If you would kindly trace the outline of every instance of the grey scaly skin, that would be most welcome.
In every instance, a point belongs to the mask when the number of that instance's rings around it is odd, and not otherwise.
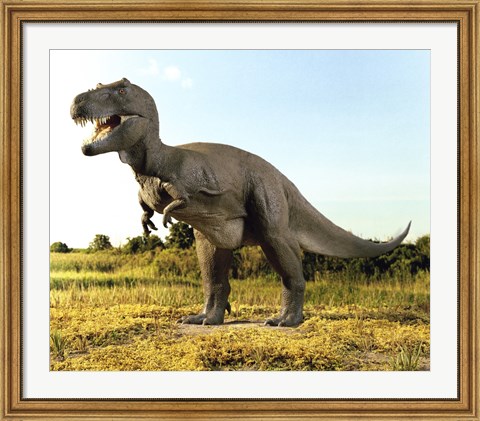
[[[151,220],[154,211],[162,213],[165,227],[173,218],[190,224],[194,229],[197,253],[201,269],[205,299],[203,311],[199,314],[185,317],[181,322],[196,324],[223,324],[225,311],[230,309],[228,298],[230,291],[228,276],[234,249],[246,245],[259,245],[273,267],[279,274],[283,284],[280,316],[266,320],[266,325],[295,326],[302,322],[305,285],[302,269],[301,250],[337,257],[374,257],[392,250],[408,235],[410,223],[403,233],[388,243],[376,243],[357,237],[335,225],[320,213],[303,197],[294,184],[270,164],[258,156],[228,145],[207,143],[194,143],[173,147],[166,145],[160,140],[158,115],[154,99],[143,89],[123,79],[107,85],[98,84],[96,88],[76,96],[71,107],[71,116],[78,125],[91,121],[96,125],[92,136],[84,141],[81,149],[85,155],[92,156],[109,152],[118,152],[121,161],[130,165],[140,186],[139,201],[144,212],[141,219],[144,232],[148,235],[151,229],[156,229]]]

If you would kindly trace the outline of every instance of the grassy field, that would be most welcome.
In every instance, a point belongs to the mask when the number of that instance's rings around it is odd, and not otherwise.
[[[429,370],[429,273],[386,275],[371,277],[341,273],[329,273],[317,276],[307,285],[304,323],[296,328],[263,327],[261,321],[279,312],[281,284],[276,275],[249,276],[245,279],[233,279],[230,300],[232,311],[222,326],[202,326],[182,325],[175,323],[181,316],[200,312],[203,296],[198,266],[193,250],[168,250],[129,255],[116,251],[89,253],[51,253],[50,326],[51,370],[326,370]],[[259,250],[250,249],[245,251],[251,258],[243,261],[257,262]]]

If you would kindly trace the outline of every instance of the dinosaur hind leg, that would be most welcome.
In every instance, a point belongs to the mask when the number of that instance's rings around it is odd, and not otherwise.
[[[271,319],[266,320],[265,324],[275,326],[298,326],[303,320],[303,309],[305,286],[305,281],[303,275],[302,264],[300,256],[300,248],[296,240],[277,237],[278,238],[269,239],[268,243],[262,244],[262,248],[269,262],[281,277],[283,285],[281,311],[279,316]]]
[[[255,187],[249,211],[251,215],[255,215],[254,222],[254,230],[256,234],[257,240],[274,270],[280,275],[283,285],[281,311],[278,317],[266,320],[265,324],[279,326],[295,326],[301,323],[303,319],[303,309],[305,286],[301,257],[301,250],[298,240],[290,228],[290,216],[288,199],[283,186],[283,181],[274,176],[269,177],[262,173],[262,177],[252,180]]]
[[[201,271],[205,298],[204,307],[201,314],[187,316],[179,321],[186,324],[196,324],[215,325],[222,324],[224,320],[225,310],[230,313],[231,308],[228,299],[231,287],[228,280],[228,274],[233,258],[233,250],[221,249],[215,246],[201,233],[195,230],[196,246],[197,254]]]

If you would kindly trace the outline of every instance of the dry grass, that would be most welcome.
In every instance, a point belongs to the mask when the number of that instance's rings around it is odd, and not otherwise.
[[[51,370],[356,370],[424,370],[429,368],[429,274],[424,272],[403,279],[386,278],[370,282],[365,280],[332,275],[307,284],[305,322],[297,328],[276,328],[261,326],[258,322],[277,313],[280,305],[280,282],[274,277],[233,280],[231,298],[232,312],[222,327],[180,326],[175,321],[182,316],[200,312],[203,296],[196,262],[174,253],[127,256],[110,253],[83,254],[75,253],[64,255],[53,253],[51,269]]]

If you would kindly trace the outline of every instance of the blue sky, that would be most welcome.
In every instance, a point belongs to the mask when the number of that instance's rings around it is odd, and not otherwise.
[[[169,146],[198,141],[226,143],[260,155],[282,171],[317,209],[340,226],[366,238],[386,239],[398,233],[412,220],[411,240],[430,232],[430,53],[426,50],[133,50],[126,51],[55,50],[50,55],[50,217],[50,242],[63,241],[71,247],[86,247],[96,233],[109,235],[115,245],[141,233],[141,210],[137,203],[137,186],[130,169],[114,153],[89,158],[82,155],[79,145],[92,129],[76,127],[69,117],[69,107],[74,95],[94,87],[98,82],[108,83],[124,77],[146,89],[155,98],[160,116],[160,136]],[[160,226],[162,216],[156,215],[153,220]]]

